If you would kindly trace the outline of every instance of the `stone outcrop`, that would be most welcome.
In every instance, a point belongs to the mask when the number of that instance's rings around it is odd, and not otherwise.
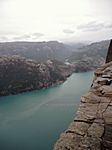
[[[96,70],[94,79],[90,89],[88,93],[84,95],[81,99],[81,103],[73,122],[70,125],[67,130],[63,133],[61,135],[54,147],[54,150],[112,150],[112,62],[111,62],[104,65],[98,69]]]

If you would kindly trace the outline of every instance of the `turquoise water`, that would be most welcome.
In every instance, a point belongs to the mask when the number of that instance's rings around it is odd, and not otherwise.
[[[24,93],[13,96],[0,97],[0,150],[52,150],[53,146],[60,134],[62,132],[67,128],[69,124],[73,119],[76,112],[78,108],[80,100],[80,97],[86,92],[87,92],[91,84],[93,76],[93,72],[88,72],[86,73],[75,73],[64,83],[55,87],[27,93]]]

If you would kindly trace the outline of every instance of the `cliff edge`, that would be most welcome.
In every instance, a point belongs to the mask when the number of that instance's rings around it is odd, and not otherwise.
[[[111,150],[112,148],[112,62],[111,62],[109,63],[108,63],[96,70],[95,75],[92,86],[88,93],[81,98],[81,103],[78,111],[74,120],[70,125],[68,129],[64,132],[66,133],[61,134],[60,138],[55,145],[54,150]]]
[[[90,89],[88,93],[84,95],[81,99],[81,103],[73,122],[70,125],[67,130],[63,133],[61,135],[54,147],[54,150],[112,150],[112,57],[108,57],[109,56],[112,49],[111,50],[109,46],[109,51],[106,62],[109,62],[96,70],[94,79]]]

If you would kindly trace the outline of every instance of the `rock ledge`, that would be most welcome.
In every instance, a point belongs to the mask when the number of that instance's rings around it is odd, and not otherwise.
[[[98,69],[96,70],[94,79],[90,89],[88,93],[84,95],[81,99],[81,103],[78,111],[74,120],[70,125],[67,130],[63,133],[61,135],[54,147],[54,150],[112,150],[112,62],[111,62],[104,65]]]

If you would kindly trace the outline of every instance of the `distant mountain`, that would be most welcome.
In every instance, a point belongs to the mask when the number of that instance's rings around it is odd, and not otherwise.
[[[106,58],[108,48],[109,44],[110,41],[108,39],[107,41],[103,41],[95,43],[89,44],[91,45],[84,46],[81,48],[79,48],[79,52],[73,52],[69,58],[68,61],[74,65],[75,72],[86,71],[95,69],[102,64],[103,64]]]
[[[72,69],[66,65],[58,61],[54,60],[49,60],[45,63],[37,63],[36,61],[27,59],[19,56],[0,56],[0,95],[5,95],[16,94],[22,92],[34,90],[37,90],[58,84],[65,81],[66,80],[68,76],[70,76],[72,72]]]
[[[76,51],[80,51],[81,48],[87,45],[88,44],[82,43],[64,43],[64,44],[69,50],[74,52],[74,51],[78,52]],[[82,50],[83,50],[83,49],[82,48]]]
[[[24,57],[30,59],[35,60],[38,62],[45,62],[48,60],[55,60],[63,62],[66,62],[66,64],[70,64],[69,63],[74,67],[74,71],[76,72],[93,70],[100,66],[104,62],[106,57],[107,51],[109,44],[109,40],[105,41],[103,41],[90,44],[91,45],[86,45],[82,43],[63,43],[65,44],[56,41],[42,42],[12,42],[0,43],[0,56],[6,55],[11,56],[17,55],[21,57]]]
[[[55,59],[61,61],[63,61],[64,62],[68,57],[71,53],[70,49],[62,43],[55,41],[50,41],[48,42],[12,42],[0,43],[0,55],[7,55],[11,56],[13,55],[17,55],[28,58],[43,62],[48,60],[49,59]]]

